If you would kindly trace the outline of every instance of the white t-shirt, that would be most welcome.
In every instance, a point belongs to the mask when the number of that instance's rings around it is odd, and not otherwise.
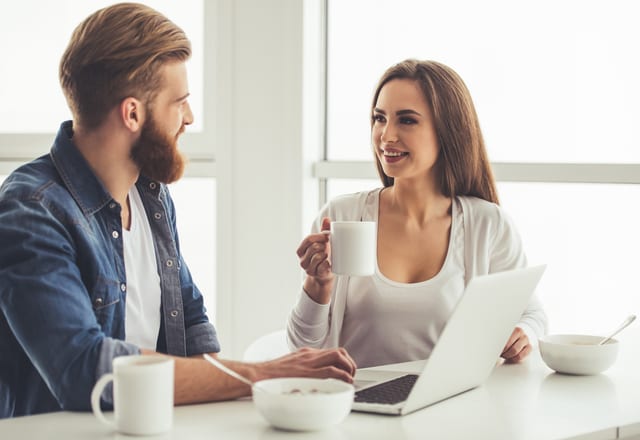
[[[452,222],[448,249],[444,263],[438,274],[426,281],[414,283],[401,283],[387,278],[376,265],[375,276],[359,277],[352,277],[349,282],[349,290],[354,293],[347,296],[344,318],[339,345],[358,357],[358,366],[367,367],[368,359],[375,357],[364,354],[375,354],[376,362],[388,363],[407,357],[413,359],[424,359],[428,357],[460,297],[464,289],[464,277],[463,244],[464,231],[460,210],[454,202],[452,208]],[[393,340],[393,343],[380,343]]]
[[[155,350],[160,327],[161,311],[161,301],[160,278],[158,273],[153,239],[147,216],[137,188],[134,186],[129,193],[131,226],[129,231],[123,229],[123,248],[127,285],[125,323],[125,340],[142,348]]]

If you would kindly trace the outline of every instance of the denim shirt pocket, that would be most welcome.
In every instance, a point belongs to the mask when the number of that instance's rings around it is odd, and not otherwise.
[[[124,302],[120,300],[124,294],[122,291],[121,282],[119,281],[98,277],[94,288],[91,293],[91,301],[93,310],[97,321],[102,330],[106,335],[114,337],[124,337],[118,333],[124,331],[124,314],[122,309]]]

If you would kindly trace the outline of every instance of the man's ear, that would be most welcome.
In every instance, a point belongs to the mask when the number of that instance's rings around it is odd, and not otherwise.
[[[132,132],[137,132],[142,128],[145,116],[143,103],[134,97],[126,97],[121,103],[119,107],[120,118],[125,126]]]

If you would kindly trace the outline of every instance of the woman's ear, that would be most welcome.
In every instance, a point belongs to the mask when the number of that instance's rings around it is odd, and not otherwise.
[[[120,118],[126,128],[127,127],[132,133],[138,132],[142,128],[145,116],[143,103],[134,97],[127,97],[120,102],[119,110]]]

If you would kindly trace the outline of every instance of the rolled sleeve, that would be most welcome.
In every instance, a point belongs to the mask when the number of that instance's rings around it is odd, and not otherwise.
[[[220,352],[220,346],[214,326],[208,322],[197,324],[186,329],[187,347],[187,356],[191,356],[204,353]]]

